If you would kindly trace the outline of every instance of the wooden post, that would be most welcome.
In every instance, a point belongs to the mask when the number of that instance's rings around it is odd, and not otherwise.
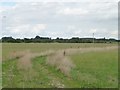
[[[65,56],[66,52],[64,51],[63,55]]]

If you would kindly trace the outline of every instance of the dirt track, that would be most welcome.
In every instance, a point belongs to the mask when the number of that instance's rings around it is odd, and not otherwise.
[[[61,50],[56,51],[52,50],[47,51],[40,53],[33,53],[29,51],[31,50],[28,50],[20,52],[14,52],[12,56],[12,58],[18,58],[18,68],[23,69],[31,69],[32,67],[32,61],[31,63],[32,58],[34,58],[38,56],[44,56],[46,55],[47,57],[46,64],[53,66],[54,66],[63,73],[67,75],[69,75],[69,73],[72,67],[73,69],[75,66],[72,61],[68,58],[68,56],[79,52],[80,53],[92,52],[96,51],[100,51],[113,49],[117,49],[119,47],[115,46],[110,46],[112,47],[101,47],[97,48],[99,47],[84,48],[72,48]],[[65,56],[64,54],[65,51]]]

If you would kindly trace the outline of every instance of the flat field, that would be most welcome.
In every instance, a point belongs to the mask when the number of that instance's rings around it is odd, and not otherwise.
[[[118,86],[118,49],[117,44],[105,44],[97,43],[99,44],[87,43],[3,43],[2,46],[2,87],[5,88],[57,88],[117,88]]]

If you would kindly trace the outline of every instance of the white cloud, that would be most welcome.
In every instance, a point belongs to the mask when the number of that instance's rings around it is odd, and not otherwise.
[[[0,7],[0,15],[4,10],[4,8],[2,7]]]
[[[30,4],[34,6],[38,5],[38,2],[33,2]]]
[[[103,2],[98,3],[92,2],[94,3],[89,3],[89,5],[87,7],[90,12],[89,15],[92,16],[92,14],[95,18],[100,19],[108,19],[116,17],[114,18],[116,18],[118,14],[118,3],[113,2],[115,3],[108,3],[110,2],[106,3],[101,3]]]
[[[0,13],[8,12],[9,11],[17,9],[19,6],[20,5],[16,3],[16,5],[12,6],[0,6]]]
[[[14,33],[17,34],[21,33],[25,33],[29,32],[30,26],[28,23],[27,25],[23,25],[11,27],[5,28],[10,30],[10,33]]]
[[[92,33],[96,33],[97,31],[97,29],[92,29],[88,32]]]
[[[11,35],[9,34],[14,35],[15,35],[19,37],[19,36],[24,35],[22,36],[33,37],[31,36],[39,34],[44,30],[45,30],[47,25],[45,24],[37,24],[35,25],[25,24],[23,25],[11,27],[6,27],[6,30],[9,32],[6,34]],[[5,31],[2,33],[5,34]]]
[[[3,1],[7,1],[20,2],[118,2],[120,0],[25,0],[27,1],[23,0],[0,0]]]
[[[111,32],[111,36],[116,37],[118,37],[118,32],[119,31],[115,30]]]
[[[3,12],[5,12],[6,20],[5,27],[9,27],[5,30],[4,29],[3,35],[10,35],[14,37],[19,37],[17,36],[24,37],[22,36],[26,37],[30,36],[32,37],[36,35],[46,36],[53,37],[68,37],[77,36],[81,37],[88,36],[92,36],[92,33],[95,33],[96,36],[104,37],[104,36],[108,37],[113,36],[115,36],[116,39],[116,35],[114,35],[118,32],[111,32],[115,30],[116,30],[117,24],[116,26],[117,21],[116,16],[117,18],[117,3],[100,3],[103,1],[94,0],[92,1],[88,1],[91,3],[85,2],[87,3],[66,3],[62,2],[58,3],[53,2],[49,3],[45,2],[45,3],[38,2],[40,3],[33,2],[29,3],[18,3],[14,6],[8,7],[8,10],[6,6],[6,11]],[[114,2],[115,1],[111,1],[103,0],[104,1],[110,2]],[[3,9],[1,8],[0,8],[1,10]],[[82,0],[80,1],[83,2]],[[89,0],[84,0],[87,1]],[[92,2],[95,1],[97,2]]]
[[[57,13],[59,14],[68,15],[84,15],[88,14],[88,11],[80,8],[72,8],[66,7],[68,8],[65,8],[61,10],[60,9]]]
[[[97,29],[92,29],[88,32],[91,33],[91,36],[93,32],[96,38],[102,37],[109,38],[113,37],[117,39],[118,37],[118,31],[116,30],[112,30],[105,28],[107,29],[103,28],[105,29],[95,28]]]
[[[72,30],[76,29],[75,25],[68,25],[68,30]]]
[[[44,24],[35,24],[37,25],[33,26],[33,31],[32,29],[33,33],[37,33],[36,34],[40,32],[42,30],[46,29],[46,26],[48,25]]]

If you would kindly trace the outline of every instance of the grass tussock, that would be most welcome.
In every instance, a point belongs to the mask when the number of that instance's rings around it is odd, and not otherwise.
[[[26,70],[31,69],[32,65],[32,64],[31,60],[36,57],[41,56],[48,55],[54,52],[50,50],[47,52],[37,53],[33,53],[29,51],[31,50],[27,50],[25,51],[15,52],[11,53],[11,58],[14,58],[18,59],[18,68],[21,69],[25,69]]]
[[[31,59],[30,54],[24,56],[18,60],[18,68],[23,69],[30,69],[32,64],[31,63]]]
[[[113,49],[117,49],[117,46],[111,46],[107,47],[97,47],[83,48],[71,48],[63,50],[58,51],[53,53],[53,51],[51,55],[49,55],[47,61],[45,62],[49,65],[56,67],[57,70],[59,70],[66,75],[69,75],[71,69],[75,67],[75,65],[73,63],[67,56],[77,53],[82,53],[91,52],[92,50],[92,52],[96,51],[100,51]],[[65,50],[65,54],[64,56],[64,52]]]
[[[75,67],[75,66],[72,62],[68,57],[64,56],[63,52],[58,52],[53,54],[49,56],[48,57],[48,58],[46,62],[47,64],[52,66],[56,67],[56,69],[61,71],[63,73],[68,76],[70,72],[71,69]]]
[[[24,56],[26,53],[25,51],[18,51],[20,52],[16,51],[14,51],[9,54],[9,59],[18,59]]]
[[[18,60],[18,65],[17,65],[19,69],[26,69],[24,70],[30,69],[32,65],[31,58],[32,58],[31,55],[30,51],[25,51],[21,54],[23,54],[22,57],[21,56]]]

